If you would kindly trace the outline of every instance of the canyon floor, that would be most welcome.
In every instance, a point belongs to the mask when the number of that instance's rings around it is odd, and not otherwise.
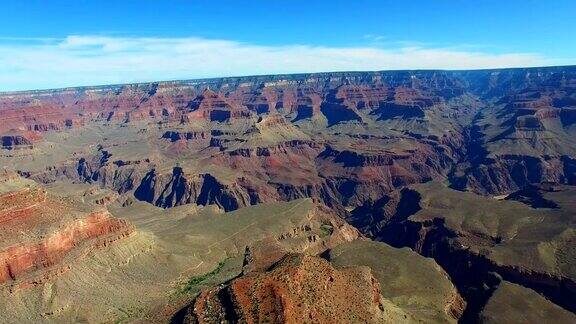
[[[351,72],[228,78],[7,93],[0,93],[0,300],[0,322],[171,322],[175,323],[266,322],[367,322],[486,323],[576,322],[576,68],[568,67],[470,71],[413,71]]]

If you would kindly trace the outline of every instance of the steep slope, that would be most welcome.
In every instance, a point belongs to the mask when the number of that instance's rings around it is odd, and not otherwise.
[[[75,151],[69,145],[84,138],[110,152],[117,146],[127,157],[115,161],[121,165],[149,160],[169,170],[181,163],[197,161],[247,173],[245,179],[267,183],[259,201],[312,197],[331,205],[336,203],[355,206],[404,185],[432,180],[450,180],[453,187],[488,194],[510,193],[531,183],[548,182],[571,184],[576,180],[574,129],[576,74],[574,67],[472,71],[397,71],[268,76],[187,81],[14,93],[0,95],[3,144],[5,148],[34,148],[30,151],[6,154],[2,161],[25,174],[41,171],[61,172],[64,164],[90,160],[98,153],[81,146]],[[282,148],[311,140],[318,146],[304,157],[307,161],[292,161],[284,156],[265,153],[276,147]],[[133,185],[119,190],[134,190],[143,177],[127,178],[123,175],[125,181]],[[308,181],[287,181],[288,173],[294,171]],[[302,166],[302,170],[275,170],[285,164]],[[261,162],[248,152],[270,156]],[[65,153],[56,160],[45,158],[55,152]],[[33,167],[18,163],[28,159],[35,160]],[[84,181],[96,178],[96,174],[84,174]],[[184,203],[196,202],[198,197],[192,197]],[[120,135],[125,141],[110,141]],[[38,157],[44,157],[45,164],[38,163]],[[93,173],[101,166],[91,165]],[[207,172],[221,182],[219,175]],[[236,208],[247,204],[239,201]]]
[[[554,203],[556,208],[535,209],[521,202],[483,197],[472,193],[464,193],[449,189],[436,183],[413,186],[383,200],[377,208],[365,208],[373,221],[360,224],[360,228],[366,233],[377,239],[398,247],[407,246],[425,256],[432,257],[445,269],[468,303],[464,318],[471,321],[477,315],[496,288],[501,278],[537,291],[553,302],[571,311],[575,310],[575,285],[574,228],[574,187],[558,186],[541,194],[541,198]],[[359,213],[353,221],[359,222]]]
[[[422,257],[416,253],[406,248],[402,249],[397,249],[383,243],[368,241],[354,241],[349,243],[342,244],[329,251],[329,259],[337,268],[351,266],[368,266],[380,284],[382,295],[396,305],[407,312],[413,318],[421,322],[448,323],[455,323],[460,317],[465,307],[465,303],[445,272],[431,259]]]
[[[62,200],[50,194],[30,180],[25,180],[4,171],[0,178],[0,284],[10,285],[15,289],[32,285],[37,285],[62,272],[69,270],[69,261],[80,258],[94,249],[104,247],[131,234],[133,229],[128,222],[114,218],[105,210],[83,206],[71,201]]]
[[[406,249],[395,249],[383,243],[359,240],[337,244],[324,254],[328,260],[308,254],[297,253],[285,242],[266,239],[246,249],[242,274],[230,281],[215,288],[205,290],[191,303],[175,314],[172,323],[186,323],[243,322],[248,323],[265,322],[280,323],[303,322],[320,323],[333,321],[377,323],[388,322],[422,322],[455,323],[460,316],[465,305],[449,278],[433,260],[424,258]]]
[[[58,184],[40,192],[47,194],[45,202],[40,199],[32,200],[31,192],[22,193],[23,204],[10,204],[10,215],[23,210],[32,211],[27,220],[11,218],[11,223],[2,224],[2,247],[0,251],[3,279],[0,283],[1,321],[42,321],[65,322],[82,321],[97,322],[130,319],[166,321],[175,307],[186,302],[203,287],[215,285],[237,275],[242,269],[242,256],[247,246],[268,236],[297,252],[319,253],[338,244],[358,237],[358,232],[333,214],[325,207],[315,205],[309,200],[298,200],[289,203],[261,205],[228,213],[211,207],[199,208],[188,205],[164,210],[139,201],[122,208],[120,201],[107,203],[106,207],[92,202],[101,201],[104,194],[87,185]],[[105,208],[101,213],[95,214],[77,212],[63,202],[68,202],[76,208]],[[21,186],[13,179],[4,188],[10,188],[12,194]],[[218,264],[223,264],[220,272],[210,275]],[[35,207],[33,201],[40,201],[41,205]],[[206,280],[197,281],[198,276],[204,276]],[[30,180],[20,180],[30,185]]]
[[[345,322],[390,323],[407,320],[408,316],[401,310],[382,298],[379,285],[366,266],[336,270],[326,260],[304,255],[287,255],[267,272],[254,272],[234,280],[227,286],[203,293],[195,303],[193,316],[199,323],[232,322],[258,323],[262,322],[273,323],[309,323],[330,322],[336,319]]]
[[[446,322],[475,320],[492,318],[498,289],[506,288],[502,280],[530,289],[570,312],[575,312],[574,230],[576,169],[576,66],[468,71],[396,71],[327,73],[242,77],[7,93],[0,93],[0,165],[18,174],[5,172],[0,183],[0,291],[7,304],[0,306],[4,319],[47,321],[112,321],[126,317],[163,321],[191,302],[201,290],[209,289],[204,302],[218,305],[222,287],[211,289],[244,273],[246,282],[262,288],[259,292],[243,292],[246,308],[268,291],[261,283],[290,291],[294,287],[323,288],[294,279],[286,286],[270,278],[304,269],[304,274],[316,267],[341,276],[341,289],[355,282],[367,289],[377,289],[365,270],[345,272],[338,263],[372,267],[385,308],[394,316],[404,313],[409,319]],[[367,236],[435,258],[459,292],[433,263],[408,253],[360,242],[357,255],[325,262],[315,257],[299,256],[272,271],[268,258],[277,262],[288,252],[315,255],[359,236],[340,216]],[[373,255],[404,260],[394,269],[405,274],[404,263],[418,263],[427,273],[414,272],[414,282],[392,282]],[[247,246],[254,259],[267,259],[250,275],[242,263]],[[358,318],[379,319],[383,312],[363,306]],[[407,287],[420,293],[411,300],[396,292]],[[270,243],[273,256],[254,243],[263,239]],[[424,291],[420,288],[429,274],[437,284]],[[255,320],[272,315],[236,310]],[[106,287],[92,290],[91,286],[108,287],[112,282],[117,288],[113,295]],[[336,297],[334,308],[350,310]],[[274,296],[265,296],[268,305],[278,305]],[[506,289],[508,295],[531,295]],[[270,306],[271,313],[283,313],[277,306]],[[328,306],[313,311],[323,315]],[[360,301],[368,298],[357,290]],[[300,297],[291,291],[290,301]],[[133,298],[135,290],[145,297]]]
[[[551,303],[540,295],[533,291],[518,285],[503,281],[490,299],[480,315],[482,323],[530,323],[547,322],[552,321],[556,323],[573,323],[576,319],[576,315],[565,310]]]
[[[576,109],[576,90],[575,69],[571,67],[564,68],[544,68],[495,71],[491,74],[489,86],[483,85],[480,95],[487,103],[487,107],[476,116],[471,132],[471,142],[468,150],[470,155],[467,163],[460,166],[453,184],[458,188],[465,188],[482,193],[507,193],[522,188],[530,183],[551,182],[569,184],[574,184],[574,158],[576,151],[574,120]]]

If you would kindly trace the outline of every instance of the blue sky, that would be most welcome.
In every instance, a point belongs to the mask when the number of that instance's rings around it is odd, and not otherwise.
[[[243,1],[113,0],[39,1],[4,0],[0,14],[0,91],[62,87],[67,86],[256,74],[356,70],[404,69],[455,69],[576,64],[576,43],[572,40],[576,25],[576,0],[429,0],[283,1]]]

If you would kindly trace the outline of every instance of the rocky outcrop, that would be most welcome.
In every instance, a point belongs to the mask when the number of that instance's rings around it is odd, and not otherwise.
[[[308,197],[331,207],[346,205],[356,206],[366,201],[376,199],[385,193],[408,184],[445,178],[455,158],[450,144],[443,144],[441,139],[423,138],[417,147],[402,152],[383,150],[368,153],[351,150],[339,150],[319,142],[307,139],[278,140],[268,145],[235,148],[237,141],[225,139],[230,136],[220,133],[165,131],[161,140],[175,143],[182,142],[195,142],[205,150],[217,146],[219,151],[208,159],[200,161],[205,165],[216,165],[239,172],[236,178],[224,180],[214,173],[188,172],[183,167],[173,166],[171,172],[158,172],[167,167],[163,162],[147,158],[131,161],[120,160],[100,145],[94,154],[78,158],[76,163],[47,167],[45,171],[29,174],[34,180],[47,183],[62,180],[91,183],[123,193],[133,193],[137,199],[165,208],[191,203],[201,205],[215,204],[228,211],[266,201],[285,201]],[[264,132],[273,132],[288,125],[284,117],[270,116],[257,123],[256,127]]]
[[[267,271],[255,271],[234,280],[226,286],[202,293],[195,303],[191,312],[192,318],[200,323],[211,323],[216,321],[267,322],[275,323],[312,321],[319,322],[328,322],[336,318],[345,321],[379,322],[383,323],[392,322],[408,317],[403,311],[381,297],[380,286],[367,267],[358,267],[338,270],[333,268],[327,261],[320,258],[304,255],[288,255]]]
[[[357,111],[355,111],[357,107],[349,107],[344,104],[345,99],[337,98],[337,90],[333,90],[328,93],[325,100],[321,104],[320,110],[327,119],[329,127],[330,126],[340,123],[354,121],[358,122],[362,122],[362,118]]]
[[[368,201],[352,210],[347,218],[348,222],[358,228],[361,232],[370,236],[370,237],[380,239],[387,236],[391,236],[394,234],[386,234],[390,227],[398,223],[405,221],[408,217],[421,209],[419,202],[422,196],[416,191],[405,187],[404,189],[392,192],[375,201]]]
[[[339,245],[329,251],[326,256],[337,268],[353,266],[368,266],[380,284],[382,295],[403,309],[419,322],[432,322],[455,323],[461,316],[467,304],[460,295],[455,286],[451,283],[450,278],[434,260],[423,257],[408,249],[397,249],[383,243],[366,240],[359,240]]]
[[[516,256],[514,251],[518,248],[514,240],[534,240],[540,246],[542,238],[533,238],[532,231],[545,231],[544,227],[557,228],[555,224],[539,225],[538,229],[531,224],[539,214],[529,208],[476,196],[472,194],[460,194],[444,189],[438,185],[430,185],[428,189],[403,189],[401,196],[411,198],[402,204],[402,198],[387,197],[374,206],[366,206],[352,213],[352,222],[358,222],[364,233],[396,247],[409,247],[423,256],[434,258],[446,271],[468,304],[461,320],[477,320],[480,312],[502,279],[533,289],[564,308],[574,312],[576,305],[571,301],[576,299],[576,283],[572,272],[547,268],[536,257],[528,261]],[[486,232],[467,222],[480,222],[486,225],[490,222],[499,222],[505,229],[512,224],[519,227],[510,233],[505,230],[494,233]],[[550,236],[550,240],[558,240],[559,250],[552,253],[549,257],[556,258],[570,253],[571,249],[566,245],[573,240],[569,234],[565,237]],[[565,210],[563,215],[562,207],[555,206],[560,210],[550,210],[553,216],[561,218],[571,214],[570,209]],[[548,200],[555,194],[564,197],[562,191],[558,188],[541,198]],[[525,241],[523,245],[521,255],[533,254]],[[557,260],[559,264],[572,263],[566,259]],[[491,220],[482,219],[481,213],[486,213]],[[368,216],[376,214],[376,223],[374,216],[362,219],[363,212]],[[526,191],[512,197],[526,195]],[[501,215],[506,215],[509,219],[503,220]],[[406,196],[409,190],[415,194]],[[563,229],[568,225],[560,225]],[[540,257],[547,257],[547,253]]]
[[[481,164],[475,165],[468,170],[467,174],[463,177],[456,177],[452,179],[455,188],[463,190],[469,190],[484,194],[501,194],[510,193],[521,189],[532,184],[544,183],[575,184],[576,171],[570,165],[571,158],[567,156],[552,157],[548,156],[537,157],[520,155],[503,155],[496,157],[487,159]]]
[[[362,149],[351,149],[350,165],[359,163],[365,174],[391,173],[389,179],[377,178],[373,182],[385,183],[385,191],[404,185],[449,176],[454,187],[486,194],[503,194],[519,190],[530,183],[549,182],[571,184],[576,177],[571,162],[576,154],[572,126],[575,120],[574,83],[576,72],[572,67],[472,71],[405,71],[355,72],[245,77],[58,90],[14,93],[0,96],[2,109],[0,129],[6,147],[30,147],[26,138],[12,136],[10,132],[64,130],[98,122],[123,125],[131,122],[146,121],[160,125],[179,124],[184,130],[164,130],[160,137],[168,147],[168,154],[177,155],[188,150],[199,150],[212,147],[225,151],[232,147],[253,150],[269,148],[268,143],[294,136],[300,139],[304,129],[307,136],[330,132],[325,129],[345,130],[346,135],[356,135],[374,126],[378,131],[371,130],[365,134],[368,148],[382,146],[382,142],[410,138],[413,150],[367,153]],[[378,171],[370,169],[371,164],[389,163],[387,155],[395,155],[395,164],[403,154],[410,156],[405,165]],[[189,123],[218,122],[219,132],[211,133],[214,124],[204,130],[185,130]],[[345,204],[357,205],[368,199],[364,192],[346,199]],[[230,131],[228,121],[238,121],[239,129]],[[477,129],[474,133],[466,134],[472,127]],[[488,123],[487,115],[496,117]],[[259,140],[245,141],[259,135]],[[339,177],[353,178],[348,173]],[[261,125],[256,116],[263,117]],[[255,125],[247,127],[254,118]],[[345,181],[331,179],[337,184]],[[346,149],[335,149],[345,154]]]
[[[420,145],[410,150],[402,152],[379,152],[363,153],[351,150],[336,150],[330,147],[323,151],[316,160],[319,167],[320,174],[323,178],[331,179],[339,195],[340,201],[349,206],[358,206],[368,201],[374,201],[380,198],[383,194],[410,184],[445,179],[453,162],[450,149],[443,146],[436,146]]]
[[[41,187],[29,180],[22,179],[12,173],[5,173],[0,180],[0,283],[15,282],[22,287],[40,282],[70,268],[74,258],[79,258],[96,248],[103,247],[131,234],[134,228],[125,220],[116,219],[106,211],[93,207],[94,211],[86,211],[90,207],[80,203],[63,200],[48,193]]]
[[[42,137],[39,133],[35,132],[11,132],[0,136],[0,148],[9,150],[20,149],[30,149],[34,147],[34,144],[42,139]]]
[[[399,71],[302,74],[167,82],[0,94],[0,134],[3,148],[0,161],[32,180],[51,184],[51,190],[84,188],[75,201],[58,198],[32,183],[10,175],[4,184],[0,178],[0,237],[4,280],[11,285],[33,282],[74,265],[75,258],[130,233],[130,225],[107,214],[104,209],[128,211],[132,206],[157,215],[152,231],[159,228],[205,249],[204,233],[190,232],[193,226],[206,224],[223,210],[230,211],[249,206],[307,198],[323,204],[371,237],[398,246],[407,246],[440,264],[459,290],[446,286],[434,314],[447,321],[475,319],[504,279],[531,289],[566,309],[574,311],[574,242],[572,193],[562,185],[576,185],[576,114],[576,68],[570,67],[470,71]],[[315,267],[333,274],[342,271],[321,260],[296,258],[288,272],[283,253],[278,252],[259,264],[260,250],[248,247],[252,259],[243,270],[246,277],[209,291],[199,300],[197,317],[270,319],[253,306],[260,302],[275,316],[297,320],[297,315],[310,314],[324,320],[325,309],[347,310],[342,299],[318,308],[305,304],[286,310],[281,303],[318,297],[301,293],[291,287],[323,289],[332,297],[330,287],[298,281]],[[320,253],[359,235],[355,230],[317,210],[302,214],[311,219],[275,230],[270,244],[292,245],[292,252]],[[201,255],[198,251],[166,257],[180,269],[165,268],[176,277],[181,269],[202,271],[222,253],[241,253],[249,240],[238,234],[249,228],[254,235],[264,235],[256,224],[266,217],[259,217],[231,231],[213,232],[212,244],[222,245]],[[372,278],[359,270],[354,280],[342,274],[341,289],[353,281],[370,292]],[[361,306],[357,319],[379,318],[378,303]],[[480,193],[483,197],[435,186],[430,182],[449,182],[452,188]],[[218,206],[218,213],[195,206],[167,209],[188,204]],[[429,271],[441,275],[433,282],[444,282],[444,271]],[[160,242],[159,249],[168,251],[172,243]],[[160,210],[134,201],[140,200],[168,210]],[[290,284],[275,281],[288,273]],[[375,294],[354,295],[362,302]],[[189,221],[194,225],[179,232],[181,225]],[[178,220],[178,225],[169,224],[168,217]],[[247,284],[255,290],[240,290]],[[44,132],[48,142],[40,142]]]
[[[469,250],[457,240],[457,234],[446,227],[441,219],[435,219],[433,222],[423,224],[407,221],[400,225],[393,225],[388,228],[388,235],[383,237],[382,240],[394,246],[401,247],[406,246],[410,247],[422,255],[433,258],[447,271],[454,283],[459,288],[468,304],[462,318],[464,320],[476,320],[478,315],[502,279],[513,282],[540,292],[555,303],[571,311],[576,311],[575,304],[571,302],[576,296],[574,288],[575,284],[573,280],[568,278],[514,266],[501,264],[482,255]],[[400,233],[394,237],[393,232]]]
[[[87,252],[92,248],[104,246],[130,234],[132,229],[125,220],[114,219],[110,214],[103,212],[95,212],[66,226],[35,242],[27,242],[6,247],[0,250],[0,284],[9,281],[19,279],[26,274],[38,271],[42,271],[52,267],[56,267],[70,254],[74,252],[77,256]],[[62,263],[61,267],[69,266]],[[82,252],[73,250],[85,250]]]
[[[543,193],[548,192],[552,192],[560,190],[554,187],[553,185],[544,183],[544,184],[538,186],[532,185],[527,186],[521,190],[517,191],[506,196],[504,199],[509,200],[513,200],[522,202],[534,208],[559,208],[559,205],[555,202],[551,200],[547,199],[543,197]]]
[[[240,181],[230,185],[225,185],[209,174],[196,175],[188,176],[183,173],[183,169],[179,167],[175,167],[171,174],[157,174],[155,168],[148,172],[134,192],[134,195],[137,199],[148,202],[160,207],[167,208],[185,204],[194,203],[201,205],[216,205],[228,211],[255,204],[260,201],[257,195],[248,185]]]
[[[23,148],[32,148],[33,144],[30,140],[23,136],[19,135],[4,135],[0,137],[0,140],[2,144],[2,148],[5,149],[10,149],[8,150]]]
[[[573,323],[576,319],[576,315],[561,308],[551,302],[534,291],[515,284],[503,281],[498,287],[482,311],[480,317],[481,323],[526,322],[534,323],[545,322],[552,320],[556,323]]]
[[[210,139],[211,135],[211,134],[204,132],[186,132],[170,131],[166,131],[162,136],[163,139],[167,139],[171,142],[175,142],[181,140],[187,140],[185,141],[194,140],[206,140]]]
[[[207,89],[188,104],[187,110],[183,111],[182,120],[187,122],[196,119],[205,119],[211,121],[223,122],[233,118],[233,119],[250,117],[250,111],[244,106],[236,104],[231,100],[225,98],[223,94]]]
[[[34,210],[40,208],[42,204],[46,202],[47,194],[45,190],[37,186],[33,186],[29,188],[28,187],[13,191],[0,195],[0,224],[16,220],[20,218],[26,218],[34,213]]]

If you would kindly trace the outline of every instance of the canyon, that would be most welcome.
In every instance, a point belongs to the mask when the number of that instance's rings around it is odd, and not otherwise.
[[[336,317],[352,322],[474,322],[537,321],[553,315],[560,322],[574,322],[576,314],[576,66],[463,71],[404,71],[348,72],[237,77],[0,93],[0,298],[5,300],[0,320],[73,321],[169,321],[174,323],[253,322],[326,322]]]

